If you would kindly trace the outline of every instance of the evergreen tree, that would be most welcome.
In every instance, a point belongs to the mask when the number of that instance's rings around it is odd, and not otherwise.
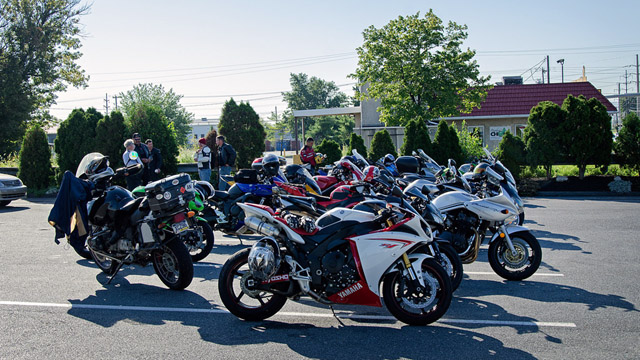
[[[605,168],[610,164],[612,145],[611,120],[604,105],[595,98],[587,99],[583,96],[576,97],[569,95],[563,103],[562,108],[567,113],[565,122],[561,125],[562,143],[567,149],[566,153],[573,162],[578,166],[579,178],[583,180],[587,165],[591,164]]]
[[[316,149],[316,152],[321,153],[327,156],[327,158],[325,162],[329,164],[333,163],[341,158],[342,152],[339,144],[335,140],[324,139]]]
[[[176,137],[176,132],[173,124],[168,121],[160,107],[144,104],[139,104],[132,111],[127,120],[127,134],[139,133],[143,141],[148,138],[152,139],[155,146],[161,151],[163,163],[162,176],[173,174],[177,173],[177,157],[179,152]]]
[[[459,164],[461,164],[463,157],[462,151],[457,134],[457,132],[453,125],[449,126],[445,120],[441,120],[436,131],[432,148],[432,153],[431,157],[438,163],[442,165],[447,164],[449,159],[453,159]]]
[[[519,177],[521,165],[524,165],[526,161],[525,152],[525,144],[520,138],[511,134],[508,130],[500,142],[496,154],[496,158],[502,162],[511,172],[517,180]]]
[[[392,154],[395,158],[397,155],[397,151],[392,139],[389,133],[385,128],[383,130],[376,132],[373,137],[371,144],[369,158],[374,161],[375,161],[388,154]]]
[[[89,108],[86,112],[82,109],[74,109],[66,120],[61,123],[55,140],[55,144],[54,148],[58,158],[59,175],[60,180],[63,173],[67,170],[71,171],[75,173],[80,162],[86,154],[97,151],[95,144],[95,134],[97,123],[103,116],[93,108]]]
[[[424,121],[417,119],[412,119],[407,125],[404,132],[405,134],[403,144],[401,148],[401,155],[411,155],[413,151],[421,149],[428,154],[431,152],[432,145],[427,126]]]
[[[363,138],[355,133],[351,133],[349,142],[348,155],[352,155],[352,150],[357,150],[357,152],[361,155],[366,158],[368,155],[366,147]]]
[[[237,155],[236,164],[239,168],[248,168],[254,159],[261,156],[265,148],[265,143],[266,133],[255,110],[247,103],[242,102],[238,105],[232,98],[225,103],[223,107],[218,130],[220,134],[225,136],[226,142],[232,145],[236,151]]]
[[[623,126],[620,131],[615,146],[615,151],[619,158],[622,165],[633,170],[640,171],[640,119],[636,113],[630,113],[625,117],[623,119]]]
[[[53,173],[51,162],[51,152],[49,148],[46,133],[38,124],[28,129],[24,137],[19,157],[19,167],[18,176],[29,189],[46,189],[50,184]]]
[[[115,169],[116,168],[124,166],[122,159],[122,155],[125,151],[123,144],[130,134],[127,133],[127,129],[123,115],[117,111],[113,111],[110,116],[108,115],[98,121],[96,128],[95,150],[109,157],[111,167]]]
[[[526,160],[529,165],[533,167],[542,166],[546,169],[548,180],[551,176],[552,165],[562,157],[562,141],[560,138],[560,128],[565,120],[566,116],[566,112],[561,107],[554,103],[549,101],[543,101],[531,109],[527,125],[524,131],[523,141],[526,148]]]

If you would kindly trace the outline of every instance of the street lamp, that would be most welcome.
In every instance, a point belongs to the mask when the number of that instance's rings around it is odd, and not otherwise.
[[[564,70],[563,72],[564,59],[561,59],[557,60],[557,63],[561,64],[562,74],[562,83],[564,83]]]

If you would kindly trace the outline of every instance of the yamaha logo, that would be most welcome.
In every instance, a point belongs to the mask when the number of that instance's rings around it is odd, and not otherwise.
[[[336,294],[339,296],[342,299],[354,293],[363,288],[362,284],[359,282],[342,291]]]

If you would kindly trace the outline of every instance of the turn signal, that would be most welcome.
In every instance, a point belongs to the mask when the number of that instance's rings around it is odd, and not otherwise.
[[[508,209],[504,209],[500,212],[504,214],[509,214],[509,210]]]
[[[195,212],[193,211],[189,211],[188,213],[187,211],[187,216],[190,218],[194,216],[195,216]]]
[[[499,237],[501,238],[505,238],[505,234],[504,233],[500,233]]]

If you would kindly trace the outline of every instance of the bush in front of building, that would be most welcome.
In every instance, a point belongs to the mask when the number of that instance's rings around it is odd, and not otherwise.
[[[402,155],[412,155],[412,152],[421,149],[428,155],[431,151],[432,145],[427,126],[425,122],[419,119],[412,119],[405,128],[403,144],[400,151]]]
[[[503,165],[508,168],[516,179],[520,179],[521,166],[526,163],[525,145],[521,138],[512,135],[510,131],[507,131],[500,142],[498,147],[496,150],[496,158],[501,161]]]
[[[561,159],[562,155],[562,141],[560,138],[561,126],[565,118],[565,111],[558,105],[549,101],[543,101],[531,109],[529,116],[527,125],[524,130],[523,140],[526,147],[526,161],[532,169],[542,165],[546,171],[548,180],[551,178],[552,165]]]
[[[462,161],[469,162],[475,159],[480,159],[485,155],[483,150],[482,141],[478,133],[476,132],[470,132],[466,124],[466,121],[463,121],[459,130],[455,127],[453,127],[456,132],[462,152]]]
[[[21,149],[19,155],[19,167],[18,176],[29,189],[46,189],[51,183],[53,173],[53,169],[51,163],[51,153],[48,143],[46,134],[42,128],[37,124],[28,129],[23,140]]]
[[[623,118],[623,126],[620,130],[614,148],[621,164],[626,168],[636,171],[640,171],[640,117],[632,112]]]
[[[432,149],[432,153],[428,154],[440,165],[446,165],[449,159],[455,160],[458,165],[462,165],[463,157],[462,149],[460,145],[456,130],[453,125],[449,126],[445,120],[441,120],[438,125],[434,139]]]
[[[381,158],[388,154],[390,154],[397,158],[397,150],[389,133],[385,128],[375,133],[371,142],[369,158],[373,161],[376,161]]]
[[[331,164],[340,159],[342,155],[342,151],[340,145],[336,141],[328,139],[323,139],[319,146],[315,149],[316,153],[320,153],[324,154],[328,158],[323,162],[326,164]]]
[[[355,133],[351,133],[350,139],[349,141],[348,154],[346,155],[352,155],[352,150],[356,149],[358,153],[364,157],[368,157],[366,146],[365,146],[363,138]]]

